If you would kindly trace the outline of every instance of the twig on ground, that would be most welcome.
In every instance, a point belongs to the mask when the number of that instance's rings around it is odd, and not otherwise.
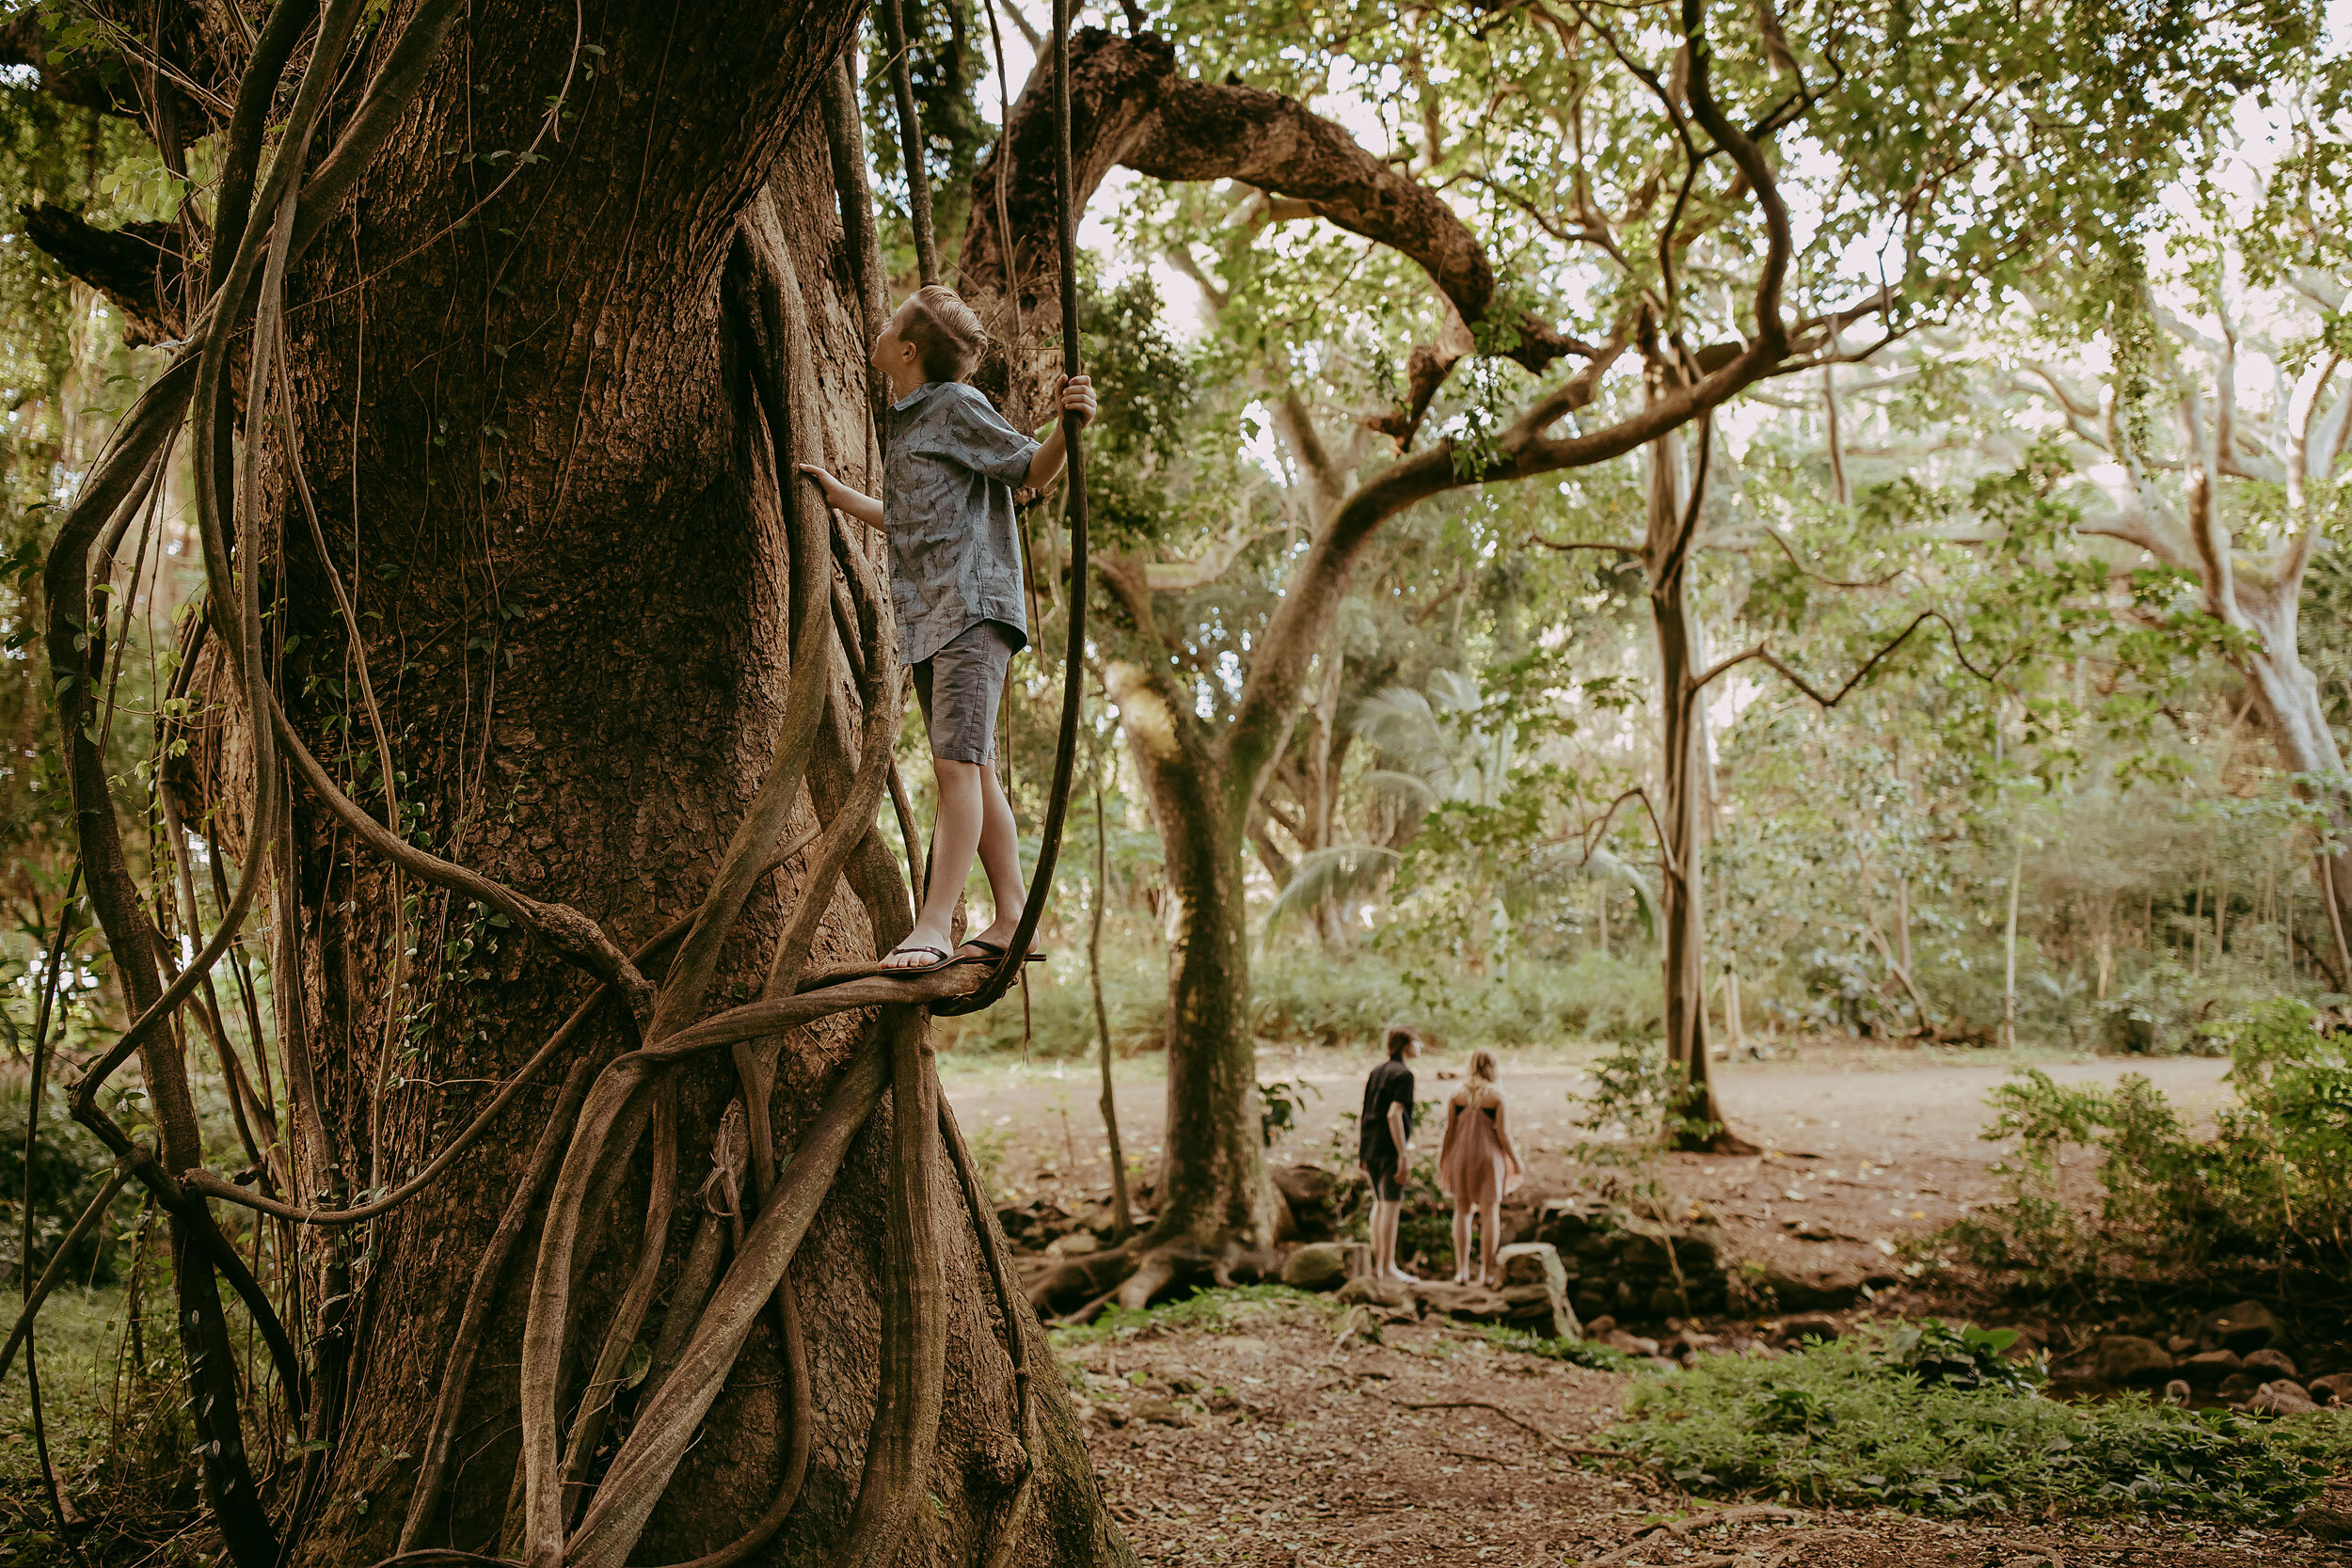
[[[1630,1457],[1620,1450],[1608,1448],[1566,1444],[1492,1402],[1474,1400],[1457,1400],[1417,1402],[1391,1400],[1388,1402],[1402,1408],[1416,1410],[1452,1409],[1482,1409],[1497,1415],[1538,1438],[1556,1450],[1575,1456],[1619,1458]]]
[[[1598,1556],[1583,1560],[1577,1568],[1598,1568],[1629,1561],[1633,1553],[1653,1543],[1648,1538],[1662,1532],[1679,1541],[1701,1529],[1764,1520],[1800,1520],[1809,1517],[1801,1511],[1773,1505],[1747,1504],[1708,1511],[1678,1520],[1661,1521],[1642,1528],[1625,1543]],[[1736,1554],[1709,1558],[1683,1560],[1675,1568],[1727,1568],[1741,1560]]]

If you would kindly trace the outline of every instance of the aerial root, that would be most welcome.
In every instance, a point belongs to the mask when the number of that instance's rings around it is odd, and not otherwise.
[[[399,1552],[410,1554],[439,1501],[468,1386],[501,1276],[526,1228],[532,1210],[555,1169],[588,1085],[592,1060],[584,1057],[572,1065],[554,1112],[547,1123],[475,1270],[452,1351],[445,1363],[438,1397],[423,1448],[424,1455],[399,1541]]]
[[[882,1015],[893,1096],[891,1176],[884,1248],[881,1375],[859,1488],[842,1541],[829,1560],[834,1568],[876,1568],[894,1560],[925,1485],[936,1442],[944,1398],[946,1346],[945,1293],[933,1202],[939,1146],[936,1080],[923,1018],[914,1008],[891,1008]]]
[[[564,1557],[571,1568],[616,1568],[625,1561],[784,1274],[851,1143],[880,1101],[890,1072],[880,1044],[860,1046],[779,1177],[776,1196],[748,1231],[666,1381],[641,1405],[630,1432],[623,1441]]]
[[[985,1560],[987,1568],[1009,1568],[1039,1472],[1038,1450],[1041,1438],[1033,1404],[1025,1330],[1020,1309],[1026,1302],[1015,1290],[982,1179],[944,1093],[937,1094],[939,1132],[957,1173],[959,1186],[995,1295],[1012,1376],[1015,1422],[1022,1448],[1020,1476]]]
[[[677,1113],[675,1079],[665,1077],[654,1091],[653,1156],[646,1214],[637,1259],[628,1282],[606,1329],[605,1338],[575,1416],[564,1470],[564,1513],[567,1523],[576,1518],[588,1492],[588,1473],[602,1436],[613,1399],[622,1386],[627,1357],[653,1299],[666,1250],[676,1186]]]
[[[676,1568],[732,1568],[751,1556],[774,1536],[795,1506],[803,1484],[812,1446],[814,1413],[806,1350],[796,1296],[787,1275],[776,1286],[777,1309],[783,1324],[783,1352],[787,1367],[787,1433],[785,1472],[771,1499],[753,1525],[739,1539],[713,1552],[672,1567]]]

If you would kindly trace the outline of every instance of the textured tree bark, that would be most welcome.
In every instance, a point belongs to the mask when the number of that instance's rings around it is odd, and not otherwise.
[[[853,480],[868,471],[865,340],[817,94],[856,22],[852,0],[788,7],[628,8],[602,18],[593,77],[578,72],[573,14],[496,1],[474,11],[348,213],[288,278],[301,467],[318,499],[334,564],[358,596],[412,839],[540,897],[571,902],[632,946],[693,907],[770,767],[790,672],[792,575],[833,565],[795,557],[741,330],[725,307],[728,249],[756,193],[772,196],[803,289],[819,420],[796,436]],[[407,1178],[560,1023],[584,993],[579,974],[464,902],[427,893],[396,910],[389,877],[303,800],[298,808],[298,937],[311,1072],[348,1189],[360,1194]],[[622,1008],[609,1005],[447,1180],[371,1226],[350,1304],[348,1386],[300,1562],[364,1564],[392,1552],[470,1276],[575,1060],[601,1061],[633,1041]],[[800,1561],[826,1552],[850,1520],[881,1388],[886,1180],[896,1132],[890,1102],[857,1137],[790,1270],[806,1332],[816,1429],[799,1507],[754,1562]],[[932,1156],[910,1238],[935,1238],[923,1300],[945,1335],[945,1383],[909,1386],[932,1414],[911,1428],[917,1465],[903,1553],[982,1557],[1024,1470],[1002,1326],[952,1170]],[[688,1560],[740,1536],[775,1491],[787,1445],[776,1328],[765,1317],[642,1537],[637,1560]],[[286,539],[284,687],[294,722],[365,805],[383,805],[364,756],[351,649],[292,492],[286,451],[267,451],[268,526]],[[523,1267],[496,1298],[445,1492],[416,1544],[493,1551],[511,1522]],[[1106,1517],[1059,1381],[1038,1383],[1038,1480],[1013,1555],[1023,1562],[1130,1561]],[[567,1410],[641,1241],[653,1161],[641,1149],[586,1217],[578,1311],[591,1354],[567,1358]],[[869,1020],[851,1013],[782,1039],[772,1103],[778,1151],[788,1155]],[[878,840],[867,839],[817,940],[818,964],[871,957],[877,923],[904,918],[904,894]],[[736,1078],[723,1053],[676,1073],[677,1205],[695,1202]],[[754,989],[799,883],[791,866],[767,881],[721,956],[717,993]],[[786,838],[806,833],[844,796],[855,733],[824,735]],[[243,738],[224,734],[201,749],[190,793],[228,803]],[[661,1294],[685,1267],[691,1225],[660,1248]],[[526,162],[548,95],[563,89],[569,114]],[[855,714],[855,689],[834,670],[834,712]],[[1032,1317],[1012,1325],[1048,1354]],[[331,1173],[303,1170],[306,1200]]]

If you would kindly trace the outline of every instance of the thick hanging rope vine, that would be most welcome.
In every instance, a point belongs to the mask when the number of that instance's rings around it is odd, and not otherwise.
[[[955,1016],[987,1007],[1002,997],[1024,964],[1051,890],[1074,776],[1078,727],[1084,697],[1084,648],[1089,563],[1088,511],[1081,420],[1067,411],[1060,417],[1067,449],[1066,510],[1071,534],[1068,634],[1062,705],[1054,767],[1037,862],[1018,925],[988,980],[969,998],[932,1006],[935,1016]],[[1055,0],[1053,42],[1056,185],[1057,198],[1058,291],[1062,321],[1064,375],[1083,374],[1075,263],[1075,198],[1069,70],[1070,2]]]

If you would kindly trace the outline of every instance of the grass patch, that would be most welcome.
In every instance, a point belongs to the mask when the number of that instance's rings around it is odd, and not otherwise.
[[[1498,1349],[1534,1355],[1588,1369],[1609,1372],[1629,1372],[1645,1364],[1639,1359],[1597,1341],[1542,1337],[1525,1329],[1501,1325],[1481,1325],[1480,1337]]]
[[[1623,1448],[1647,1456],[1686,1487],[1772,1497],[1813,1505],[1883,1506],[1952,1514],[2026,1509],[2150,1511],[2271,1523],[2294,1513],[2352,1454],[2352,1416],[2333,1412],[2275,1420],[2159,1405],[2137,1394],[2106,1403],[2059,1403],[2010,1381],[1949,1376],[1899,1332],[1808,1347],[1775,1360],[1725,1355],[1703,1356],[1684,1374],[1640,1383],[1626,1402],[1629,1418],[1611,1433]]]
[[[44,1414],[52,1458],[62,1473],[72,1474],[104,1449],[115,1384],[115,1360],[125,1291],[110,1286],[92,1291],[71,1284],[60,1287],[44,1302],[36,1329]],[[39,1476],[32,1429],[32,1417],[21,1363],[10,1369],[8,1396],[0,1399],[0,1481],[30,1480]],[[11,1291],[0,1304],[0,1317],[12,1323],[23,1302]],[[167,1300],[162,1324],[149,1323],[149,1336],[172,1334]]]
[[[1184,1298],[1137,1310],[1110,1306],[1089,1324],[1053,1328],[1049,1333],[1057,1345],[1077,1345],[1133,1336],[1143,1331],[1229,1333],[1254,1317],[1308,1305],[1320,1316],[1328,1315],[1332,1304],[1327,1297],[1275,1283],[1204,1290]]]

